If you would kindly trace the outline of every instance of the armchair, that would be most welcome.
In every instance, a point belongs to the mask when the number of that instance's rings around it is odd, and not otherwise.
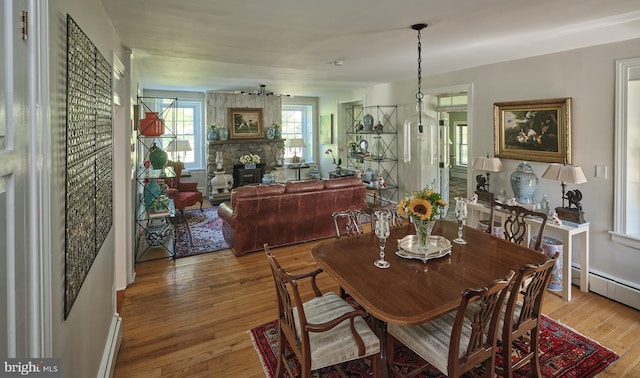
[[[184,219],[184,210],[186,207],[194,205],[199,202],[201,212],[203,211],[202,207],[203,201],[203,194],[197,188],[197,182],[181,182],[180,178],[184,165],[181,161],[171,162],[175,172],[176,177],[171,180],[169,191],[169,196],[174,202],[175,208],[179,210]]]

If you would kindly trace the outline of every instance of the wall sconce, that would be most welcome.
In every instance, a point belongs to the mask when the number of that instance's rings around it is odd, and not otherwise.
[[[585,222],[581,204],[582,197],[582,193],[577,189],[567,192],[565,191],[567,183],[579,184],[588,182],[582,170],[579,166],[571,166],[564,164],[550,164],[542,175],[543,178],[561,182],[562,194],[562,206],[555,209],[558,216],[561,219],[580,224]],[[565,198],[569,202],[567,207],[565,207]]]

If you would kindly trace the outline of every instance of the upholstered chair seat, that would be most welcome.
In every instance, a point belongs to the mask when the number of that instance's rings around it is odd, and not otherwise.
[[[313,371],[328,366],[335,365],[356,359],[367,357],[371,359],[372,372],[374,376],[380,376],[380,341],[363,318],[366,314],[363,310],[354,308],[350,304],[333,292],[322,293],[316,284],[316,276],[322,272],[321,268],[307,273],[292,274],[283,269],[270,251],[268,244],[263,245],[275,282],[278,304],[278,336],[279,346],[276,352],[277,364],[275,377],[283,377],[285,369],[289,376],[295,376],[288,362],[289,355],[285,355],[285,340],[287,340],[301,367],[300,378],[310,378]],[[315,297],[304,302],[297,286],[304,281],[310,282]]]
[[[355,340],[351,335],[349,322],[343,321],[335,327],[322,333],[310,332],[309,339],[311,354],[311,370],[317,369],[360,358]],[[320,297],[316,297],[303,304],[307,322],[313,324],[323,324],[353,311],[355,309],[333,292],[329,292]],[[371,330],[362,317],[357,317],[355,321],[355,329],[365,343],[365,355],[373,355],[380,352],[380,343],[378,338]],[[294,313],[297,335],[301,338],[299,320],[297,308],[294,308]]]
[[[482,288],[471,288],[464,290],[461,294],[461,300],[457,309],[423,324],[412,326],[402,326],[389,323],[387,331],[387,360],[393,369],[394,354],[394,344],[399,341],[413,351],[441,372],[450,377],[458,377],[482,364],[487,377],[493,377],[495,369],[495,360],[497,340],[497,327],[503,311],[503,306],[514,272],[510,271],[503,279],[499,279]],[[407,373],[404,377],[412,377],[421,373],[426,367],[426,364]],[[398,370],[393,372],[399,374]]]

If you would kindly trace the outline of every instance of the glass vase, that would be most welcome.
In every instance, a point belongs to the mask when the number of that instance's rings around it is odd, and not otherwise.
[[[418,249],[421,251],[427,252],[429,248],[429,239],[432,233],[432,231],[436,221],[434,220],[414,220],[414,225],[418,241]]]
[[[373,138],[374,140],[370,150],[371,158],[377,160],[383,160],[385,157],[385,149],[384,142],[382,141],[380,136],[377,136]]]

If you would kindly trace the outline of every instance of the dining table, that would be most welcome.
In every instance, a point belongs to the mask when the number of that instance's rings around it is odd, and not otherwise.
[[[517,272],[522,265],[539,263],[547,259],[544,254],[467,226],[463,226],[463,237],[468,244],[458,244],[451,242],[451,253],[438,258],[428,259],[407,258],[406,254],[399,250],[397,241],[415,233],[414,225],[410,223],[392,228],[385,246],[385,259],[391,265],[387,268],[378,268],[373,262],[380,259],[379,239],[373,232],[344,238],[325,240],[312,247],[311,255],[320,267],[328,274],[359,304],[375,319],[377,331],[381,344],[381,375],[385,378],[388,374],[386,355],[386,329],[388,323],[403,325],[415,325],[427,322],[457,308],[460,303],[462,291],[468,288],[482,288],[497,279],[503,278],[511,271]],[[437,220],[431,235],[443,237],[450,241],[458,237],[458,223],[446,220]]]

